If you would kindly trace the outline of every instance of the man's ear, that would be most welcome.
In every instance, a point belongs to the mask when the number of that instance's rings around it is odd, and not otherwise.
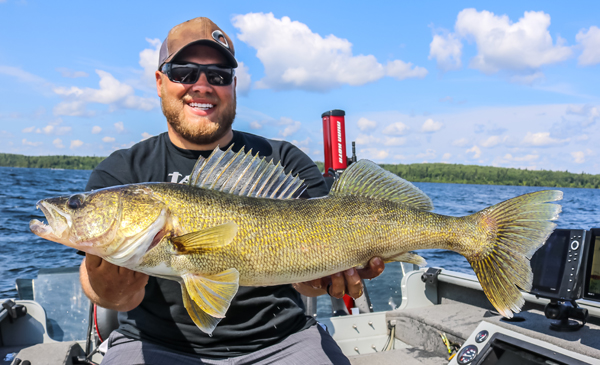
[[[162,98],[161,92],[162,86],[162,73],[159,71],[155,71],[157,93],[160,98]]]

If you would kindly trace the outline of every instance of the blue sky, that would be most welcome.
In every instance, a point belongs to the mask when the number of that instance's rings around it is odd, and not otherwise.
[[[0,0],[0,152],[33,155],[63,154],[104,156],[167,130],[153,82],[158,48],[172,26],[200,15],[212,18],[234,41],[238,62],[238,110],[235,129],[294,142],[316,160],[324,160],[320,114],[331,109],[345,109],[348,146],[356,140],[358,157],[381,163],[440,162],[582,172],[600,174],[600,3],[591,1],[577,3],[507,1],[491,5],[486,2],[335,2],[312,1],[294,2],[238,1],[216,2],[113,1],[89,2]]]

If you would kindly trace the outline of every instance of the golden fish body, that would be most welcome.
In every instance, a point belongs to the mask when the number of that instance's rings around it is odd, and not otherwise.
[[[177,281],[181,284],[184,304],[194,322],[203,331],[211,333],[224,316],[239,286],[263,286],[304,282],[365,264],[376,255],[387,261],[402,261],[425,265],[425,260],[410,250],[437,248],[453,250],[465,256],[473,268],[487,296],[500,313],[509,317],[520,309],[524,301],[518,287],[527,291],[531,288],[532,276],[529,260],[554,229],[560,206],[547,203],[562,199],[561,191],[540,191],[511,199],[465,217],[450,217],[431,213],[432,201],[415,186],[368,161],[362,160],[350,166],[334,184],[328,197],[306,200],[292,199],[302,182],[284,173],[281,166],[259,161],[249,153],[216,150],[207,160],[200,159],[192,172],[189,186],[166,183],[133,184],[98,190],[88,193],[42,200],[38,204],[48,220],[48,225],[34,219],[30,224],[31,230],[41,237],[100,256],[111,263],[160,277]]]
[[[187,255],[172,255],[173,243],[166,236],[157,247],[147,253],[136,269],[150,273],[161,263],[166,263],[176,272],[200,272],[204,274],[215,274],[235,267],[240,274],[239,283],[243,286],[275,285],[301,282],[326,276],[353,267],[364,265],[373,257],[378,256],[388,260],[412,250],[434,248],[449,249],[460,252],[467,252],[470,245],[485,238],[468,219],[451,217],[420,211],[399,203],[354,196],[329,197],[307,200],[280,200],[243,197],[205,189],[190,189],[184,186],[172,184],[154,184],[144,186],[152,191],[160,200],[165,202],[178,225],[174,230],[175,236],[233,222],[238,226],[237,233],[230,244]]]

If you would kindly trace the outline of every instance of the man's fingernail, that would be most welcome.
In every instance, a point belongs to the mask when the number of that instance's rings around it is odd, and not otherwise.
[[[355,273],[357,271],[353,268],[351,268],[346,271],[349,276],[353,276]]]

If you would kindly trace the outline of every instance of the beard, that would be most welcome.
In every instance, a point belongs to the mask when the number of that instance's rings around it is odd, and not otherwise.
[[[227,133],[231,129],[236,113],[236,94],[234,93],[230,103],[219,105],[224,107],[220,112],[215,121],[211,121],[206,117],[201,117],[202,122],[193,122],[187,121],[184,112],[184,108],[185,104],[183,99],[174,99],[161,98],[161,107],[164,115],[174,131],[187,141],[200,145],[211,144],[217,141]]]

